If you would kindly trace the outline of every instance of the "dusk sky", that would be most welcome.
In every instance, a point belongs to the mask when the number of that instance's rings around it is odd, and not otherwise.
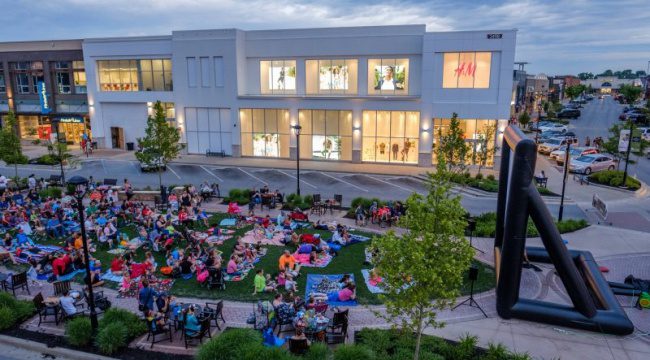
[[[3,28],[0,41],[41,40],[76,38],[171,34],[172,30],[227,28],[239,28],[244,30],[319,27],[416,24],[426,24],[428,31],[518,29],[516,61],[528,61],[527,70],[532,73],[563,74],[576,74],[583,71],[598,73],[606,69],[619,70],[646,70],[650,59],[650,18],[648,0],[638,0],[504,1],[489,0],[477,1],[420,1],[408,0],[396,1],[338,0],[320,1],[298,0],[73,0],[0,0],[3,11]]]

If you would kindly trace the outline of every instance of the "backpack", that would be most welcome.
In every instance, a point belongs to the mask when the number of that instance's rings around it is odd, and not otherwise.
[[[101,310],[105,312],[107,310],[111,307],[112,304],[111,303],[107,298],[100,298],[95,301],[95,305]]]

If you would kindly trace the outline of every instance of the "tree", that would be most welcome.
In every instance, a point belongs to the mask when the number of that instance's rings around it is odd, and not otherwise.
[[[439,144],[436,149],[436,152],[438,163],[444,163],[447,167],[447,171],[457,172],[460,173],[466,168],[466,164],[468,149],[465,139],[464,131],[460,127],[460,121],[457,116],[457,113],[453,113],[450,122],[449,128],[446,134],[442,134],[442,129],[439,129]]]
[[[624,98],[627,104],[634,104],[638,98],[639,98],[643,91],[642,87],[628,84],[624,84],[620,86],[619,92]]]
[[[614,76],[614,74],[611,69],[608,69],[606,70],[602,73],[597,76]]]
[[[68,148],[66,143],[62,143],[57,141],[57,142],[48,145],[47,148],[50,156],[54,162],[59,164],[61,173],[61,180],[64,184],[65,180],[64,165],[69,164],[74,157],[70,152]]]
[[[525,111],[519,115],[518,121],[520,125],[524,128],[529,124],[531,120],[530,115],[526,112]]]
[[[3,160],[7,164],[13,164],[15,171],[15,177],[18,178],[18,164],[23,164],[27,163],[28,159],[22,152],[21,142],[15,131],[17,121],[15,115],[11,110],[4,118],[4,125],[0,133],[0,160]]]
[[[483,166],[486,166],[488,160],[496,153],[499,148],[495,144],[494,146],[494,141],[497,127],[496,124],[485,124],[482,130],[478,135],[477,144],[476,159],[478,163],[478,173],[480,173]]]
[[[162,186],[162,178],[161,171],[166,167],[168,163],[177,158],[183,148],[179,142],[181,137],[179,130],[168,123],[166,119],[166,114],[161,102],[157,101],[154,106],[154,116],[148,116],[145,132],[145,136],[137,139],[141,150],[135,153],[136,158],[141,162],[152,167],[156,167],[159,178],[159,185]]]
[[[581,73],[580,73],[576,76],[581,80],[585,80],[592,79],[594,78],[594,74],[590,72],[583,72]]]
[[[636,77],[638,78],[645,77],[647,75],[645,70],[639,70],[635,72]]]
[[[631,129],[631,125],[629,122],[623,125],[619,124],[615,124],[607,130],[610,135],[607,139],[603,144],[602,149],[605,152],[610,154],[615,157],[618,161],[617,166],[624,160],[626,156],[626,152],[620,152],[618,148],[619,141],[620,137],[620,133],[622,129]],[[640,152],[635,154],[637,155],[643,154],[648,146],[648,142],[642,139],[639,145]]]
[[[581,84],[577,85],[575,85],[565,88],[565,95],[568,96],[572,101],[586,90],[585,86]]]
[[[436,312],[451,306],[459,294],[464,272],[468,269],[474,253],[463,233],[467,223],[464,217],[465,211],[461,205],[459,196],[451,194],[450,174],[445,170],[445,164],[439,162],[436,174],[430,174],[428,183],[429,191],[427,195],[413,193],[406,201],[407,214],[400,219],[399,224],[406,232],[398,237],[392,229],[383,235],[373,239],[370,248],[375,255],[372,260],[376,271],[383,279],[380,285],[385,294],[380,295],[385,305],[385,313],[376,310],[375,314],[395,326],[401,326],[403,330],[414,332],[416,336],[416,345],[413,359],[418,360],[422,335],[424,330],[429,327],[441,327],[445,324],[436,320]]]

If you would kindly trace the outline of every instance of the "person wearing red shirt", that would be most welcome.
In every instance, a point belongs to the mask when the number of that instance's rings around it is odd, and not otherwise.
[[[193,220],[189,219],[188,214],[185,207],[183,207],[185,206],[181,207],[179,211],[178,216],[179,223],[186,226],[191,227],[192,223],[192,221]]]
[[[122,254],[115,256],[111,263],[111,273],[117,275],[121,275],[123,271],[124,261]]]
[[[59,254],[57,258],[52,262],[53,274],[58,277],[59,276],[65,275],[70,272],[68,266],[70,265],[71,261],[70,257],[66,254],[65,255],[61,254]]]

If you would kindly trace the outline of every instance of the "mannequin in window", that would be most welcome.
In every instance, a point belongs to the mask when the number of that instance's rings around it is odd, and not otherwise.
[[[410,139],[408,138],[407,138],[404,143],[404,147],[402,151],[402,161],[408,161],[408,155],[411,145]]]
[[[398,155],[399,151],[399,147],[398,143],[393,143],[392,148],[393,160],[397,160]]]
[[[277,82],[277,87],[279,90],[283,90],[285,86],[284,87],[285,79],[285,69],[286,68],[282,67],[281,68]]]
[[[386,144],[382,142],[382,143],[379,144],[379,151],[381,155],[384,155],[385,153],[386,148]]]

